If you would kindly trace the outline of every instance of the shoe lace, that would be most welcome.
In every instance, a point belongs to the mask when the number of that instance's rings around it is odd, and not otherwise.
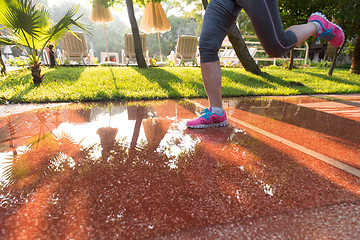
[[[332,33],[332,28],[327,29],[327,30],[323,28],[324,31],[318,36],[318,39],[321,39],[319,38],[326,40],[326,41],[330,41],[334,36],[333,31]]]
[[[209,120],[211,114],[213,114],[207,109],[209,108],[205,108],[201,113],[201,116],[199,117],[202,117],[206,119],[207,120]]]

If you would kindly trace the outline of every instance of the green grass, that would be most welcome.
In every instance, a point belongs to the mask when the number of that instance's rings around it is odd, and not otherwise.
[[[121,100],[119,101],[176,98],[188,98],[207,97],[202,82],[200,67],[169,67],[141,69],[134,67],[62,67],[55,69],[45,68],[41,73],[45,73],[43,84],[37,87],[33,85],[29,69],[16,72],[12,72],[7,76],[0,78],[0,103],[11,102],[15,103],[36,102],[98,101]],[[278,69],[261,69],[264,73],[259,76],[251,74],[240,68],[223,68],[222,92],[224,97],[267,95],[290,95],[336,93],[360,93],[360,75],[350,75],[347,70],[336,69],[331,77],[326,75],[328,69],[309,68],[292,70]]]

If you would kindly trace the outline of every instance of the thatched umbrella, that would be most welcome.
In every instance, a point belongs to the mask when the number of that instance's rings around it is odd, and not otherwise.
[[[166,118],[150,118],[142,121],[146,137],[148,142],[149,148],[152,151],[156,150],[160,143],[166,134],[171,124],[170,120]]]
[[[160,3],[150,0],[145,7],[145,10],[141,21],[140,28],[143,31],[147,33],[156,33],[158,34],[158,38],[160,54],[161,62],[162,60],[162,56],[161,52],[160,39],[159,33],[162,32],[162,33],[170,30],[171,26],[162,7]]]
[[[109,61],[108,50],[108,46],[106,34],[106,30],[105,23],[110,22],[112,22],[114,19],[112,14],[109,8],[108,7],[104,7],[102,4],[98,3],[97,3],[93,5],[91,15],[89,16],[90,20],[96,23],[103,23],[104,27],[104,31],[106,48],[107,57],[107,61]]]
[[[98,134],[100,138],[100,142],[102,147],[102,155],[104,159],[106,159],[110,156],[110,152],[114,147],[114,145],[117,133],[118,133],[118,128],[114,128],[110,127],[111,123],[111,107],[110,105],[109,118],[109,127],[102,127],[98,129],[96,133]]]

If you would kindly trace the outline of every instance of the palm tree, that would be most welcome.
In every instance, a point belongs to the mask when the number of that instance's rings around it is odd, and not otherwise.
[[[74,18],[80,5],[71,7],[60,21],[56,24],[53,23],[48,12],[45,7],[36,4],[31,0],[0,0],[0,24],[3,25],[6,32],[0,39],[0,44],[9,44],[16,45],[26,53],[30,59],[31,69],[34,84],[38,85],[42,82],[42,78],[40,64],[40,60],[41,54],[49,42],[58,42],[66,32],[70,30],[71,27],[76,26],[86,31],[87,30],[85,26],[77,22],[81,16]],[[25,51],[27,47],[29,52]]]
[[[147,68],[147,65],[145,61],[144,57],[142,53],[142,49],[141,42],[140,38],[139,31],[136,20],[134,10],[133,4],[133,0],[126,0],[126,4],[128,12],[129,19],[131,26],[134,39],[135,48],[136,58],[138,65],[139,68]]]

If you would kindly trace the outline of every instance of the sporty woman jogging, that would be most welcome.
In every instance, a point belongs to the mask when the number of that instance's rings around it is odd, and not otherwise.
[[[312,36],[325,40],[336,47],[342,46],[344,39],[344,35],[342,29],[338,26],[328,21],[325,16],[318,12],[311,15],[306,24],[292,26],[284,30],[279,12],[277,0],[211,0],[207,8],[204,18],[199,43],[200,59],[200,63],[203,81],[209,102],[209,108],[204,109],[199,117],[187,122],[187,127],[194,128],[222,127],[228,125],[227,116],[222,106],[221,83],[221,70],[218,53],[222,43],[230,28],[235,21],[242,8],[248,14],[258,38],[267,54],[273,57],[278,57],[282,56]]]

